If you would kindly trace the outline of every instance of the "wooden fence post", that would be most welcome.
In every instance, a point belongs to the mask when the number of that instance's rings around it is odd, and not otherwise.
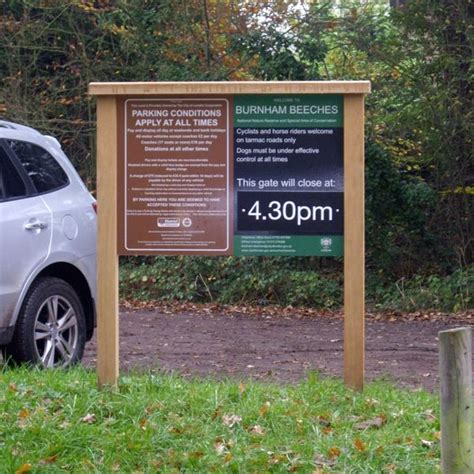
[[[472,444],[472,367],[471,332],[470,328],[458,328],[439,332],[440,381],[441,403],[441,457],[442,473],[447,474],[466,474],[474,472],[474,468]]]

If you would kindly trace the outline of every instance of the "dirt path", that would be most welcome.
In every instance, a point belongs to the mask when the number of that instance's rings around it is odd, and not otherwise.
[[[152,311],[121,312],[120,320],[121,328],[120,346],[121,356],[121,370],[133,368],[154,368],[188,375],[242,378],[250,377],[262,380],[293,382],[303,378],[308,370],[316,370],[327,375],[342,377],[342,319],[325,317],[314,318],[207,314],[164,314]],[[382,321],[368,320],[366,324],[366,367],[367,379],[387,377],[404,386],[436,389],[438,381],[438,361],[437,338],[438,331],[455,327],[470,325],[471,321],[446,321]],[[96,348],[95,339],[87,345],[84,363],[88,366],[95,366]]]

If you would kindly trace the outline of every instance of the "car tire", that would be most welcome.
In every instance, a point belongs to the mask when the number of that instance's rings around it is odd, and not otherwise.
[[[77,294],[69,284],[61,279],[53,277],[43,277],[34,282],[26,297],[19,315],[12,340],[4,349],[4,357],[11,362],[19,364],[24,363],[41,366],[45,368],[58,367],[67,367],[81,360],[84,349],[86,337],[86,327],[83,307]]]

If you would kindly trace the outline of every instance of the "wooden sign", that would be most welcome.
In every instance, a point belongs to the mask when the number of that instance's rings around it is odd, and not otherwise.
[[[311,255],[344,256],[344,380],[347,385],[362,390],[364,374],[364,95],[370,92],[370,83],[366,81],[328,82],[266,82],[90,83],[89,94],[97,96],[97,163],[98,221],[97,259],[98,285],[98,385],[115,385],[119,374],[118,333],[118,255]]]

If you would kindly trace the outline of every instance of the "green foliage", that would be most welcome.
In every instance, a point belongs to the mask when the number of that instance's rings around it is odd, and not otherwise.
[[[369,293],[377,308],[386,309],[394,309],[413,312],[426,309],[437,309],[442,311],[453,312],[474,308],[473,294],[474,290],[474,267],[470,266],[465,269],[459,269],[450,275],[445,277],[437,275],[423,276],[417,275],[409,279],[402,278],[389,287],[380,287],[376,278],[369,278]]]
[[[416,275],[447,274],[473,263],[473,113],[472,101],[473,11],[468,0],[413,0],[394,10],[385,0],[325,2],[278,1],[214,2],[199,0],[158,2],[149,0],[92,1],[74,0],[66,2],[5,0],[0,3],[0,116],[31,125],[57,137],[91,189],[95,187],[95,113],[93,99],[87,96],[87,86],[90,81],[255,80],[371,79],[373,92],[367,96],[366,210],[367,224],[367,265],[383,287],[395,279]],[[334,290],[340,279],[340,266],[320,259],[302,260],[218,259],[214,262],[188,259],[157,263],[155,280],[168,290],[155,296],[159,298],[171,295],[182,300],[254,301],[264,303],[333,305],[340,301]],[[155,292],[137,285],[133,277],[126,284],[147,296]],[[316,290],[313,297],[301,290],[302,282]],[[138,268],[136,272],[144,278],[149,270]]]
[[[324,30],[301,18],[289,15],[275,21],[271,6],[269,10],[262,8],[261,17],[253,29],[244,35],[238,36],[234,39],[235,48],[243,53],[245,59],[253,58],[250,70],[254,77],[266,80],[316,80],[321,79],[320,68],[327,52],[327,46],[323,36]],[[311,13],[313,17],[328,18],[330,7],[329,2],[321,5],[314,4]]]
[[[75,166],[92,189],[95,185],[95,113],[93,99],[87,95],[88,83],[96,81],[172,81],[250,79],[257,77],[258,68],[249,71],[258,60],[258,51],[249,52],[238,46],[249,35],[258,40],[271,23],[273,29],[280,23],[287,21],[284,13],[292,4],[275,5],[275,12],[269,11],[270,23],[259,25],[254,22],[259,10],[251,2],[241,6],[238,2],[229,5],[198,0],[183,1],[175,0],[164,2],[129,0],[92,2],[83,0],[37,2],[14,0],[0,1],[0,117],[29,125],[58,138]]]
[[[405,8],[394,13],[393,17],[394,25],[400,29],[402,40],[408,38],[419,47],[410,48],[409,57],[405,59],[407,73],[412,76],[412,100],[415,105],[412,114],[400,115],[401,120],[422,130],[422,150],[419,162],[426,171],[426,180],[440,196],[431,226],[456,250],[459,264],[473,262],[473,230],[474,201],[470,195],[464,192],[454,192],[472,184],[474,169],[472,132],[474,124],[472,77],[472,68],[474,53],[474,37],[472,28],[474,12],[468,0],[452,0],[441,2],[419,0],[415,2],[407,2]]]
[[[328,309],[339,307],[342,303],[342,278],[341,269],[335,266],[321,267],[321,259],[250,257],[243,258],[227,257],[183,257],[129,258],[120,266],[120,295],[125,299],[168,301],[218,302],[225,304],[291,305]],[[474,290],[474,266],[463,269],[459,269],[448,276],[436,273],[429,276],[417,275],[410,278],[403,277],[394,282],[384,274],[384,267],[369,271],[367,277],[367,306],[377,309],[391,309],[415,311],[419,309],[427,309],[454,312],[473,308],[472,294]]]
[[[473,262],[473,229],[474,201],[470,192],[474,170],[472,131],[474,127],[472,84],[473,33],[472,26],[474,12],[468,0],[451,0],[444,2],[428,0],[405,1],[400,8],[389,8],[388,2],[342,2],[334,17],[326,37],[330,48],[325,60],[324,77],[328,79],[371,79],[373,92],[367,97],[367,136],[370,143],[380,144],[389,154],[399,174],[412,177],[423,183],[437,198],[431,200],[429,219],[422,219],[423,231],[436,241],[427,249],[422,238],[413,258],[419,255],[415,266],[427,273],[432,271],[432,263],[442,261],[447,267],[462,266]],[[406,242],[402,241],[396,244],[401,250]]]
[[[330,308],[339,307],[342,303],[342,293],[341,282],[321,275],[314,271],[306,270],[308,271],[289,272],[285,282],[286,286],[285,291],[286,300],[285,303],[295,306],[303,306],[321,308]]]
[[[5,368],[0,376],[0,384],[2,415],[0,419],[0,464],[4,472],[232,472],[315,472],[319,470],[339,472],[434,472],[439,464],[439,405],[434,395],[421,391],[403,391],[384,381],[370,384],[362,394],[349,391],[337,380],[321,379],[314,373],[305,381],[293,386],[233,381],[192,380],[157,373],[124,375],[120,380],[118,390],[97,391],[95,374],[82,368],[45,371]]]
[[[329,308],[341,305],[341,295],[340,282],[334,274],[325,276],[315,271],[310,260],[300,258],[228,257],[218,257],[208,258],[179,256],[181,257],[159,257],[152,259],[130,259],[121,267],[120,284],[121,295],[125,298],[152,300],[214,301],[225,304],[248,303],[264,305],[269,304],[292,305],[302,305]]]
[[[429,232],[428,222],[433,213],[437,200],[437,195],[422,179],[401,173],[396,164],[380,146],[375,144],[368,144],[366,154],[366,223],[367,257],[368,265],[385,277],[396,275],[408,275],[416,273],[420,260],[426,259],[432,266],[431,271],[446,270],[439,263],[429,258],[434,254],[442,254],[437,237]]]

